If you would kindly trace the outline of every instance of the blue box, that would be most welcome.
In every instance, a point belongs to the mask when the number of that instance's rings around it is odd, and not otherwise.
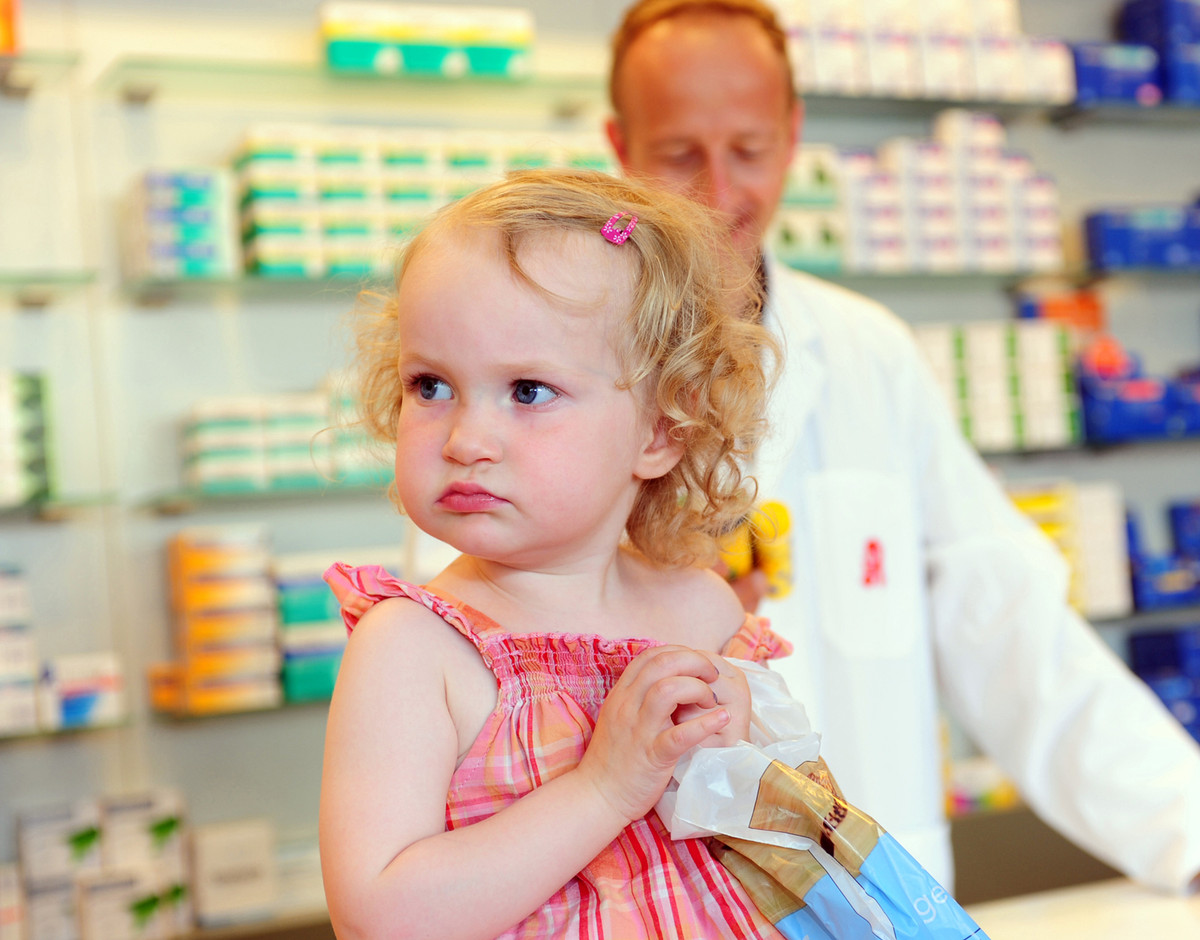
[[[1161,380],[1141,378],[1105,379],[1085,374],[1078,378],[1086,440],[1097,443],[1113,443],[1143,439],[1156,439],[1168,436],[1168,421],[1170,413],[1168,402],[1167,384]]]
[[[1169,46],[1163,51],[1160,72],[1161,82],[1165,98],[1174,104],[1193,105],[1200,105],[1200,43],[1194,42]]]
[[[1147,680],[1159,677],[1183,676],[1200,680],[1200,625],[1190,625],[1167,630],[1131,634],[1129,638],[1130,663],[1135,673]]]
[[[1131,559],[1132,583],[1135,606],[1138,610],[1155,610],[1200,604],[1200,559],[1165,556],[1142,556],[1136,562]]]
[[[1167,435],[1171,437],[1179,437],[1200,435],[1200,380],[1173,380],[1168,383],[1168,402]]]
[[[1180,502],[1169,504],[1168,511],[1175,551],[1178,555],[1193,558],[1200,558],[1200,501],[1187,503]]]
[[[1200,0],[1130,0],[1121,9],[1118,20],[1118,33],[1127,42],[1148,44],[1160,50],[1174,44],[1200,43]]]
[[[1073,44],[1072,49],[1076,70],[1076,103],[1085,106],[1107,103],[1124,104],[1132,106],[1155,106],[1162,101],[1162,90],[1159,81],[1159,55],[1150,45],[1094,42]]]
[[[1092,267],[1099,270],[1123,269],[1135,266],[1134,232],[1132,214],[1125,210],[1104,210],[1087,214],[1085,218],[1085,235],[1089,261]]]

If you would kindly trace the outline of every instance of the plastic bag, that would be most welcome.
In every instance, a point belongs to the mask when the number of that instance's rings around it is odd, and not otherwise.
[[[935,879],[868,815],[846,802],[819,753],[820,736],[812,731],[802,706],[789,697],[781,677],[756,664],[737,661],[749,679],[753,700],[751,741],[727,748],[695,748],[677,766],[672,783],[656,808],[674,838],[713,836],[713,853],[743,886],[756,905],[786,938],[821,940],[987,940],[984,933]]]

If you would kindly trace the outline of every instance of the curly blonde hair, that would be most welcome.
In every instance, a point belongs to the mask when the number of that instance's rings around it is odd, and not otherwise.
[[[512,174],[443,208],[407,245],[398,264],[396,283],[438,234],[463,226],[494,229],[513,273],[532,289],[554,298],[522,269],[519,252],[527,239],[550,233],[581,231],[629,263],[633,289],[630,309],[623,312],[613,338],[623,373],[618,386],[633,390],[652,420],[661,421],[670,438],[683,444],[683,458],[664,477],[643,481],[625,530],[629,541],[653,563],[674,567],[711,562],[716,557],[716,539],[742,519],[754,497],[755,486],[742,469],[764,433],[766,401],[778,351],[772,336],[758,323],[762,296],[757,277],[728,245],[727,231],[709,211],[682,197],[651,189],[640,183],[590,171],[534,170]],[[403,389],[398,367],[397,295],[363,306],[357,339],[362,423],[379,440],[394,441]],[[600,228],[618,211],[637,216],[636,228],[623,245],[606,245]]]

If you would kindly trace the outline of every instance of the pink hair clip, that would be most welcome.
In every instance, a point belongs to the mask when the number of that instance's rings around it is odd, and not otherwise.
[[[611,243],[615,245],[621,245],[627,240],[639,221],[636,216],[623,212],[618,212],[605,223],[601,230],[602,235]],[[617,229],[615,224],[628,215],[628,221],[623,228]]]

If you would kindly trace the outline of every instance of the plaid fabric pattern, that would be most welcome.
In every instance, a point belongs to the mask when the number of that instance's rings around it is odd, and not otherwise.
[[[447,829],[455,829],[491,816],[538,786],[576,766],[588,744],[601,703],[630,661],[657,641],[639,639],[611,640],[592,635],[564,634],[513,635],[476,610],[396,579],[381,569],[336,567],[328,575],[375,600],[402,595],[424,605],[473,642],[499,682],[498,706],[453,777],[446,807]],[[777,938],[781,936],[758,910],[735,878],[713,858],[704,840],[672,840],[654,812],[627,827],[605,850],[526,919],[503,934],[503,938],[572,937],[621,940],[648,938]],[[791,650],[762,620],[750,616],[723,653],[730,656],[761,661]]]

